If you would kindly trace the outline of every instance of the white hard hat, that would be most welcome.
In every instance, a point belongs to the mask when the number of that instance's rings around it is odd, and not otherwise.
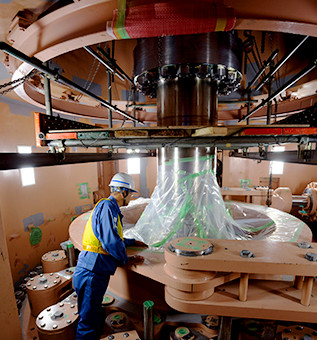
[[[125,173],[118,173],[114,175],[109,185],[111,187],[117,187],[126,188],[133,192],[137,192],[135,189],[135,185],[134,180],[131,176]]]

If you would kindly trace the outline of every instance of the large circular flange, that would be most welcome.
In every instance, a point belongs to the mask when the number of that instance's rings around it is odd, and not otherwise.
[[[58,250],[54,251],[49,251],[49,252],[44,254],[41,259],[43,261],[50,262],[54,262],[61,261],[66,259],[66,256],[64,250]]]
[[[190,77],[200,79],[209,79],[218,82],[218,90],[220,94],[227,94],[237,89],[240,83],[242,76],[240,72],[242,56],[242,45],[241,41],[234,32],[213,32],[202,34],[160,37],[139,39],[136,47],[134,51],[134,57],[135,63],[133,73],[135,83],[140,91],[144,94],[152,97],[156,97],[156,89],[158,81],[173,79]]]
[[[63,303],[66,304],[67,304],[67,303],[72,305],[73,304],[77,304],[77,296],[76,292],[73,292],[73,293],[68,296],[68,297],[63,300]]]
[[[294,340],[298,339],[298,340],[302,339],[306,339],[316,340],[317,338],[317,332],[313,329],[299,325],[290,325],[292,326],[285,327],[285,328],[281,333],[281,339],[294,339]]]
[[[51,332],[60,330],[69,327],[77,321],[78,315],[77,304],[70,304],[61,302],[57,304],[47,308],[41,312],[38,316],[36,320],[36,325],[39,331],[44,332]]]
[[[226,67],[225,65],[215,64],[190,64],[176,64],[164,66],[153,70],[146,71],[135,77],[134,81],[138,89],[142,94],[147,95],[153,98],[156,97],[156,90],[158,83],[171,80],[176,81],[180,78],[193,79],[197,80],[202,79],[212,81],[216,81],[218,86],[218,93],[222,95],[227,95],[239,88],[242,77],[242,74],[232,67]]]
[[[207,255],[213,252],[214,247],[212,243],[210,241],[194,237],[186,237],[184,238],[176,239],[170,242],[167,249],[179,255],[192,257],[197,256]]]
[[[59,275],[55,273],[51,273],[49,274],[41,274],[35,277],[30,279],[26,284],[27,290],[30,291],[39,291],[48,290],[55,287],[57,285],[61,282],[61,279]]]

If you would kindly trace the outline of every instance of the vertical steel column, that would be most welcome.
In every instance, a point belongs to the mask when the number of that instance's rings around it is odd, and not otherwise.
[[[248,115],[250,111],[251,104],[250,100],[251,102],[251,90],[248,90],[248,95],[247,93],[248,98],[247,107],[247,115]],[[246,123],[248,125],[250,124],[250,120],[251,119],[247,118]]]
[[[44,74],[44,84],[45,96],[45,100],[46,114],[50,116],[52,116],[52,110],[51,93],[50,80],[47,74]],[[43,62],[44,66],[49,67],[48,62]]]
[[[153,313],[153,309],[154,305],[153,301],[148,300],[143,303],[143,307],[144,325],[144,340],[154,340],[154,330]]]
[[[271,124],[271,119],[272,105],[272,101],[269,101],[267,105],[267,117],[266,124],[269,125]],[[274,76],[270,77],[270,78],[268,82],[268,98],[271,97],[272,93],[272,89],[273,77]],[[270,69],[270,73],[272,73],[272,71],[274,68],[271,62]]]
[[[133,85],[133,116],[135,119],[136,115],[136,105],[135,107],[136,103],[136,89]],[[134,122],[133,121],[133,126],[136,127],[136,123]]]
[[[107,71],[107,81],[108,97],[108,101],[111,106],[112,100],[112,73],[109,71]],[[112,128],[113,124],[112,123],[112,111],[109,107],[108,112],[108,118],[109,124],[108,122],[109,128]],[[110,54],[110,50],[111,49],[107,48],[107,53]]]

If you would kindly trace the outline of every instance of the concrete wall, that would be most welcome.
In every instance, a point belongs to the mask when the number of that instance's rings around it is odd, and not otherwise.
[[[0,338],[5,339],[9,339],[22,340],[22,333],[19,320],[18,311],[16,304],[15,297],[13,293],[13,283],[12,279],[5,236],[4,228],[2,223],[1,214],[0,215],[0,270],[1,274],[0,287],[0,297],[1,301],[0,314],[0,322],[1,334]],[[12,292],[11,294],[8,292]],[[1,193],[1,186],[0,191]]]
[[[255,160],[244,159],[240,158],[229,157],[228,151],[224,151],[223,168],[223,186],[230,187],[239,187],[241,179],[251,179],[251,185],[260,185],[259,181],[261,177],[268,177],[269,173],[270,161],[263,161],[259,163]],[[310,182],[317,181],[317,166],[288,163],[284,163],[284,171],[282,175],[275,175],[272,177],[279,178],[279,187],[289,187],[293,194],[302,194],[305,188]],[[294,145],[289,145],[286,150],[294,149]]]
[[[97,162],[81,164],[34,168],[36,185],[22,187],[20,170],[12,170],[0,171],[0,186],[1,190],[0,203],[2,214],[3,227],[6,238],[12,276],[14,283],[26,275],[28,271],[40,263],[41,256],[48,251],[60,248],[60,243],[68,239],[68,228],[72,217],[90,209],[93,203],[92,191],[97,190]],[[20,104],[13,101],[0,102],[0,152],[17,152],[17,145],[27,145],[32,146],[32,152],[47,152],[46,148],[35,148],[35,142],[34,121],[32,109],[29,105]],[[39,228],[42,233],[42,239],[37,245],[31,245],[30,236],[32,228]],[[79,191],[81,183],[87,183],[89,197],[83,198]],[[78,149],[79,153],[86,151]]]

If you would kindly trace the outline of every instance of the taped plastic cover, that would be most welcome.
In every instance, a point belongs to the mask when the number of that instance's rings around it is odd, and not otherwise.
[[[176,174],[173,169],[164,167],[164,176],[158,176],[157,185],[148,203],[142,199],[139,204],[144,206],[148,204],[141,216],[134,227],[125,231],[124,236],[133,238],[143,241],[151,247],[160,249],[168,242],[176,238],[191,236],[205,238],[232,239],[252,239],[259,240],[268,239],[278,241],[296,241],[302,229],[305,224],[293,216],[274,209],[237,202],[224,202],[215,176],[210,166],[211,158],[206,156],[204,161],[199,161],[199,169],[193,174],[180,169]],[[122,211],[124,216],[123,223],[127,223],[126,212]],[[138,204],[134,202],[134,210]],[[163,170],[159,168],[159,173]]]

